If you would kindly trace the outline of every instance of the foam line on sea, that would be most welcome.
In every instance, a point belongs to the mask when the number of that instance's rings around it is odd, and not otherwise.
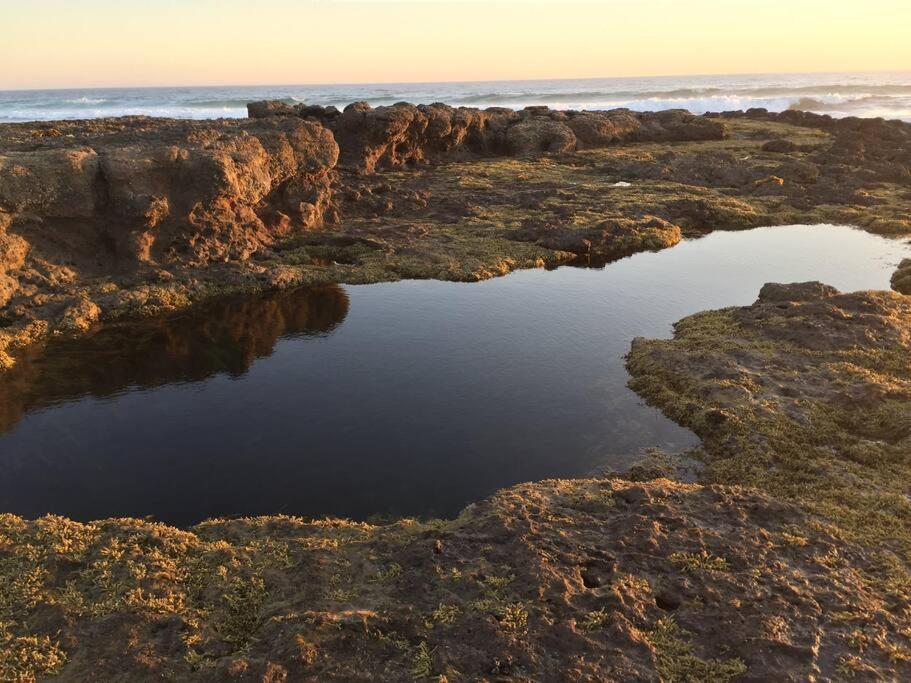
[[[838,116],[877,116],[911,121],[911,72],[884,73],[705,76],[443,83],[241,86],[0,91],[0,121],[23,121],[94,118],[107,116],[142,115],[200,119],[246,116],[246,102],[274,98],[292,104],[302,102],[342,108],[353,101],[366,100],[375,106],[404,101],[415,103],[443,102],[455,106],[522,108],[526,106],[545,105],[561,109],[607,109],[623,107],[638,111],[684,108],[696,113],[763,107],[772,111],[799,109]]]

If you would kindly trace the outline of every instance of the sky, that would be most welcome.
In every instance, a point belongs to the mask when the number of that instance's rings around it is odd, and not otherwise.
[[[0,0],[0,89],[75,87],[344,83],[571,78],[658,75],[911,70],[911,0],[591,0],[583,3],[554,0],[413,0],[407,1],[295,0]]]

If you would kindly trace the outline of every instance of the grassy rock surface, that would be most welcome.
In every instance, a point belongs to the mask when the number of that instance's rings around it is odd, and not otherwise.
[[[796,223],[846,223],[889,235],[911,234],[911,145],[908,124],[860,120],[844,122],[792,112],[780,115],[757,112],[710,118],[663,112],[641,120],[618,111],[599,119],[540,112],[521,118],[575,125],[581,141],[574,152],[511,156],[507,148],[450,148],[406,127],[379,125],[373,112],[370,127],[381,141],[406,136],[380,153],[372,175],[356,164],[333,166],[339,148],[320,117],[274,116],[231,124],[140,119],[0,125],[0,368],[12,364],[16,350],[47,334],[79,334],[100,321],[160,314],[228,293],[287,288],[310,283],[360,283],[415,278],[473,281],[501,275],[517,268],[555,265],[570,259],[608,260],[641,250],[666,248],[686,236],[716,230]],[[29,164],[46,170],[48,191],[67,187],[73,192],[25,193]],[[77,152],[94,143],[97,155],[79,152],[82,184],[59,180]],[[193,173],[199,187],[180,182],[187,168],[212,168],[214,175]],[[350,156],[377,153],[372,145],[348,147]],[[195,191],[207,197],[199,209],[190,201]],[[73,249],[60,240],[87,238]]]
[[[900,637],[891,656],[902,663],[911,660],[911,501],[911,364],[911,299],[892,292],[841,293],[817,282],[793,285],[765,285],[755,305],[696,314],[677,324],[673,340],[635,340],[628,362],[633,388],[681,424],[693,429],[704,440],[705,480],[715,484],[734,483],[753,487],[781,500],[795,503],[818,519],[831,524],[837,536],[864,549],[864,583],[882,599],[881,608],[894,622]],[[861,671],[869,642],[849,642]],[[856,616],[861,633],[870,613]]]
[[[0,515],[0,679],[28,679],[56,674],[59,680],[397,680],[613,680],[726,681],[745,675],[754,680],[805,680],[812,677],[839,678],[853,671],[890,678],[908,673],[906,637],[897,632],[890,597],[865,579],[866,554],[793,506],[738,488],[682,484],[663,479],[643,482],[604,479],[542,482],[514,487],[468,508],[452,522],[403,521],[378,526],[333,520],[310,521],[280,517],[207,522],[186,531],[133,519],[81,524],[50,516],[33,522]]]
[[[209,680],[648,680],[687,681],[847,679],[900,681],[911,677],[911,400],[911,302],[897,293],[840,294],[820,283],[766,286],[754,306],[698,314],[678,323],[674,340],[637,340],[628,359],[635,389],[704,439],[702,484],[602,479],[541,482],[514,487],[468,508],[454,521],[371,524],[278,517],[209,521],[185,530],[138,520],[106,520],[84,525],[53,516],[33,521],[0,514],[0,679]],[[21,227],[33,217],[0,210],[1,365],[13,363],[11,353],[51,334],[80,334],[102,321],[179,309],[226,292],[289,288],[302,283],[371,282],[409,277],[475,280],[573,258],[600,260],[671,245],[686,235],[771,224],[839,221],[894,235],[909,233],[908,126],[761,111],[717,117],[724,139],[629,142],[535,158],[486,156],[364,176],[365,169],[316,171],[320,192],[329,192],[340,221],[319,230],[269,234],[242,258],[213,261],[133,259],[131,269],[102,271],[58,261]],[[332,324],[333,317],[289,321],[277,299],[273,327]],[[288,121],[251,123],[255,127],[319,130],[296,112]],[[241,161],[202,144],[223,166]],[[222,324],[249,325],[242,310]],[[906,267],[893,281],[903,291]]]

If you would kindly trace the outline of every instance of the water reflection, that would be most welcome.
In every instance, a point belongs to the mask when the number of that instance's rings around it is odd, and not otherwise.
[[[522,481],[586,475],[596,468],[627,468],[642,447],[685,448],[698,440],[629,391],[623,358],[634,336],[667,336],[674,322],[695,311],[751,303],[764,282],[819,279],[846,291],[886,287],[896,263],[911,255],[908,245],[839,226],[791,226],[712,235],[657,253],[642,253],[597,270],[578,268],[523,272],[477,284],[414,281],[300,291],[262,299],[224,302],[198,315],[110,327],[87,339],[51,345],[0,379],[0,510],[32,517],[50,512],[80,519],[150,515],[170,523],[191,524],[207,517],[282,513],[367,518],[375,514],[446,516],[501,487]]]
[[[241,377],[257,358],[269,356],[280,337],[329,334],[342,323],[348,311],[348,294],[339,286],[329,285],[253,298],[221,300],[192,313],[105,326],[93,335],[72,340],[50,342],[46,347],[32,348],[0,381],[0,431],[7,431],[28,412],[82,396],[110,397],[128,388],[147,388],[176,383],[200,381],[222,373],[235,377]]]

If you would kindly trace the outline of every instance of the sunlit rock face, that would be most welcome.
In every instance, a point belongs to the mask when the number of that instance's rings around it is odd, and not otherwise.
[[[22,265],[23,246],[9,246],[9,230],[50,257],[64,251],[68,263],[85,270],[182,261],[200,264],[246,258],[257,248],[297,228],[307,229],[321,226],[330,202],[329,173],[338,159],[338,148],[330,132],[317,123],[292,119],[196,122],[138,117],[48,124],[11,124],[0,126],[0,218],[0,256],[7,271]]]
[[[251,104],[248,120],[184,121],[143,117],[0,125],[0,368],[12,365],[15,349],[55,332],[86,332],[99,320],[172,311],[221,293],[285,288],[317,282],[373,282],[415,277],[475,281],[525,267],[562,264],[570,259],[608,260],[646,249],[660,249],[708,231],[785,224],[849,224],[882,234],[911,234],[908,208],[911,204],[911,126],[898,122],[832,118],[796,112],[773,114],[761,110],[697,116],[678,110],[651,113],[554,111],[545,107],[472,109],[437,104],[372,107],[362,101],[344,109],[266,102]]]
[[[678,109],[656,113],[637,113],[626,110],[595,112],[568,112],[551,110],[547,107],[531,107],[518,111],[502,108],[477,109],[435,104],[417,106],[405,103],[374,108],[365,102],[352,103],[341,113],[334,107],[299,105],[292,106],[281,102],[267,101],[248,104],[249,115],[253,118],[303,118],[318,121],[333,131],[341,149],[341,164],[368,173],[379,167],[393,167],[445,157],[498,154],[512,156],[531,156],[569,153],[581,149],[602,147],[619,142],[710,140],[723,138],[725,128],[719,123]]]

